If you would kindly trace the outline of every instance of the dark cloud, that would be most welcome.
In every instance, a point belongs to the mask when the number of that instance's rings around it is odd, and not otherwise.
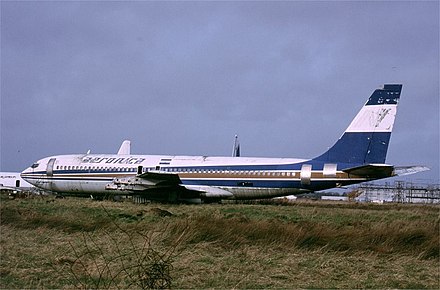
[[[382,84],[396,82],[404,84],[401,103],[389,152],[388,162],[396,164],[426,164],[434,169],[417,177],[439,179],[439,2],[211,2],[77,2],[1,2],[1,170],[20,171],[34,160],[48,155],[83,152],[90,148],[96,152],[115,152],[124,138],[133,140],[133,152],[141,154],[169,154],[230,155],[234,133],[240,134],[243,154],[251,156],[313,157],[332,145],[349,123],[373,89]]]

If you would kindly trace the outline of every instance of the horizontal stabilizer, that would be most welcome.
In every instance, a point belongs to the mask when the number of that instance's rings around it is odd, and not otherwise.
[[[366,177],[388,177],[393,176],[393,174],[394,166],[386,164],[368,164],[366,165],[359,166],[342,170],[350,175],[354,175]]]
[[[394,175],[398,176],[402,176],[414,174],[416,173],[430,170],[431,169],[425,166],[401,166],[399,167],[395,167],[394,170]]]

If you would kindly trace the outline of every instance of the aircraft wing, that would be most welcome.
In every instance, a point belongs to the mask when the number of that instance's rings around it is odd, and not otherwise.
[[[178,175],[177,174],[152,171],[150,171],[137,176],[148,181],[155,183],[155,187],[174,186],[180,187],[181,189],[185,188],[187,191],[191,191],[193,196],[195,192],[201,195],[199,196],[214,198],[224,198],[233,197],[233,194],[229,191],[214,187],[209,186],[187,185],[183,185]]]
[[[106,189],[113,190],[118,190],[128,192],[140,192],[155,189],[153,188],[175,187],[177,188],[181,183],[180,177],[176,174],[166,172],[154,171],[156,172],[150,171],[135,176],[131,176],[119,178],[115,178],[111,183],[106,185]]]
[[[234,196],[231,192],[217,188],[208,186],[201,186],[183,185],[179,176],[174,173],[159,171],[149,171],[138,175],[129,177],[116,178],[109,184],[107,184],[106,189],[119,190],[131,194],[142,195],[158,199],[163,198],[174,192],[179,192],[179,196],[184,199],[189,198],[199,198],[203,197],[216,198],[230,198]]]
[[[171,185],[176,186],[182,183],[178,175],[173,173],[157,171],[149,171],[136,176],[138,177],[137,178],[145,180],[150,182],[154,184],[155,185]]]

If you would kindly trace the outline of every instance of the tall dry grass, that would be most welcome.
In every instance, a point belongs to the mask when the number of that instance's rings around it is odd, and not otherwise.
[[[214,243],[226,249],[236,249],[243,246],[256,245],[283,248],[295,248],[309,250],[323,249],[335,251],[368,252],[369,251],[380,254],[400,254],[413,255],[425,259],[438,259],[440,250],[439,245],[439,221],[425,220],[406,221],[396,220],[392,221],[382,220],[373,223],[367,220],[360,223],[344,226],[337,223],[302,220],[293,223],[274,219],[264,220],[257,220],[238,215],[229,217],[218,215],[198,214],[188,220],[175,222],[171,225],[177,231],[182,227],[189,226],[187,243],[192,244],[203,242]]]
[[[127,287],[227,288],[439,288],[439,206],[357,205],[314,202],[274,205],[138,205],[129,203],[95,202],[85,199],[50,200],[46,199],[12,200],[2,199],[0,205],[1,230],[0,241],[0,288],[123,288]],[[164,272],[165,279],[148,279]],[[150,284],[146,281],[159,281],[159,284]]]

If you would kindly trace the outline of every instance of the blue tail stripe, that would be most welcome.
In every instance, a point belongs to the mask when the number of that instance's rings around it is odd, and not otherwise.
[[[393,104],[397,104],[400,97],[400,93],[402,88],[402,85],[389,84],[385,84],[383,89],[379,89],[375,90],[368,100],[365,106],[372,105]]]
[[[380,163],[385,163],[386,156],[391,133],[389,132],[379,132],[381,133],[366,132],[362,133],[358,132],[345,132],[341,138],[337,141],[335,145],[326,152],[318,157],[314,158],[315,161],[320,161],[334,163],[353,163],[357,164]]]

